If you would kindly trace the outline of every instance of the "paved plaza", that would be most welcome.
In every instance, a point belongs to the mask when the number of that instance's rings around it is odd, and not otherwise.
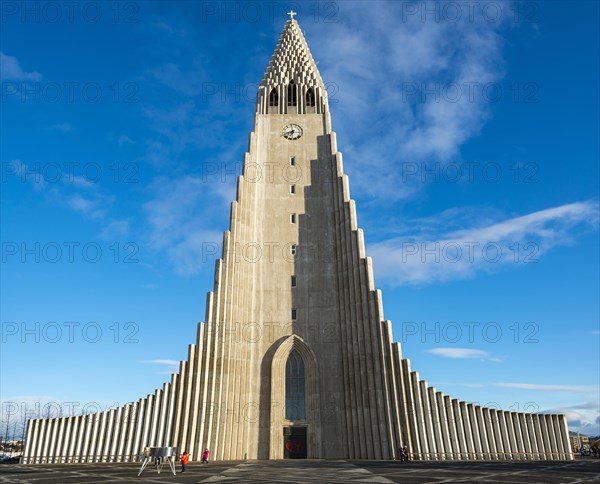
[[[138,478],[139,464],[35,465],[0,465],[0,483],[66,484],[120,482],[191,483],[348,483],[479,483],[483,482],[496,483],[600,483],[600,461],[589,459],[569,462],[415,462],[381,461],[311,460],[253,461],[212,462],[208,465],[191,463],[184,474],[179,473],[180,467],[178,462],[176,477],[165,467],[159,476],[153,468],[149,468]]]

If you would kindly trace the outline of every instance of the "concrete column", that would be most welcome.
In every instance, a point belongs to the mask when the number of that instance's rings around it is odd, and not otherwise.
[[[159,416],[162,405],[162,400],[163,394],[162,390],[158,389],[155,392],[153,409],[151,422],[150,433],[148,438],[152,446],[160,446],[158,439]]]
[[[528,413],[524,415],[525,424],[528,434],[531,447],[532,456],[530,457],[534,460],[539,460],[539,450],[537,442],[537,438],[535,432],[535,427],[533,418],[533,414]]]
[[[119,451],[121,443],[123,430],[122,426],[123,410],[123,406],[119,406],[119,407],[113,410],[114,414],[114,421],[113,426],[112,437],[110,440],[110,445],[109,450],[110,458],[109,462],[121,462],[121,455]]]
[[[41,463],[48,463],[48,454],[50,437],[51,433],[52,423],[52,419],[44,419],[43,431],[41,435],[43,435],[40,456],[41,454]]]
[[[536,437],[537,446],[538,450],[538,460],[545,460],[546,456],[545,454],[546,450],[542,432],[540,424],[540,414],[532,414],[533,424]]]
[[[556,437],[554,430],[552,415],[546,414],[545,417],[546,425],[547,429],[552,452],[551,456],[552,460],[559,460],[560,456],[558,450],[558,445]]]
[[[116,453],[119,457],[118,456],[117,462],[127,462],[126,457],[126,446],[128,438],[129,426],[130,415],[131,409],[131,404],[126,404],[125,406],[121,407],[121,411],[119,419],[120,425],[119,423],[120,428],[118,445],[116,449]]]
[[[466,449],[469,460],[476,460],[474,441],[473,443],[473,435],[471,425],[470,417],[467,408],[467,404],[463,401],[459,402],[462,420],[465,436]]]
[[[508,428],[510,417],[510,412],[506,412],[501,410],[497,410],[499,420],[499,424],[505,452],[505,457],[508,461],[512,459],[512,451],[509,438]]]
[[[486,424],[484,415],[483,414],[483,410],[481,406],[477,405],[474,408],[479,434],[479,439],[481,443],[481,449],[483,454],[482,458],[486,460],[492,460],[492,456],[490,450],[490,444],[489,440],[494,437],[488,437]]]
[[[479,424],[475,410],[475,405],[469,403],[467,406],[467,411],[470,424],[471,431],[471,435],[475,451],[474,460],[482,460],[484,457],[482,449],[481,440],[479,429]]]
[[[85,418],[86,416],[81,415],[73,418],[75,418],[77,422],[77,432],[74,428],[74,432],[73,437],[75,441],[74,458],[74,462],[79,463],[85,462],[82,456],[82,451],[84,436],[85,429],[86,425]]]
[[[458,441],[460,456],[460,460],[468,460],[468,451],[466,443],[464,426],[460,406],[460,402],[456,399],[452,399],[452,406],[455,424]]]
[[[506,460],[505,449],[500,426],[498,412],[496,409],[490,409],[491,420],[494,436],[498,458],[501,460]]]
[[[574,460],[574,455],[573,455],[570,443],[568,431],[567,423],[565,415],[558,415],[558,419],[563,443],[563,447],[565,451],[565,460]]]
[[[43,419],[35,419],[36,429],[35,438],[32,442],[33,447],[32,450],[33,460],[33,464],[42,462],[40,458],[43,440],[43,432],[45,424]]]
[[[156,440],[158,446],[166,446],[164,442],[164,436],[166,424],[166,420],[168,411],[170,396],[170,383],[164,383],[162,391],[162,399],[161,403],[160,410],[158,417]],[[197,413],[197,408],[195,409],[196,413]]]
[[[409,452],[414,455],[414,458],[418,459],[418,454],[421,448],[417,420],[416,406],[414,398],[414,394],[412,388],[411,379],[410,360],[406,359],[402,359],[402,371],[406,392],[407,403],[406,412],[409,424],[408,429],[409,440],[408,444]]]
[[[59,463],[63,463],[63,459],[62,446],[65,436],[64,434],[66,421],[68,419],[64,417],[59,419],[58,425],[58,429],[56,437],[56,444],[54,450],[54,454],[55,458],[54,462]]]
[[[507,427],[508,433],[508,438],[510,446],[510,458],[514,460],[519,460],[523,457],[519,453],[519,448],[517,444],[517,435],[519,431],[518,422],[515,422],[515,416],[514,412],[505,412],[505,419]]]
[[[454,460],[454,458],[451,441],[450,440],[449,419],[446,412],[446,408],[444,400],[444,396],[443,392],[437,392],[435,396],[439,418],[441,437],[442,435],[444,454],[442,455],[442,459],[447,460]]]
[[[413,371],[411,374],[411,388],[415,405],[417,424],[417,431],[418,431],[420,447],[418,455],[418,460],[426,460],[428,456],[429,448],[425,429],[425,425],[423,411],[423,404],[420,393],[418,372]]]
[[[529,440],[529,435],[526,422],[524,413],[521,412],[517,413],[518,421],[520,425],[521,435],[524,447],[525,457],[528,460],[532,460],[532,455],[531,444]]]
[[[152,415],[154,407],[154,395],[151,394],[146,397],[146,406],[143,423],[143,427],[141,443],[141,450],[145,447],[152,445],[149,439],[149,434],[151,423]]]
[[[65,422],[64,435],[61,447],[61,453],[63,457],[63,462],[68,463],[70,460],[70,453],[69,453],[71,438],[73,421],[74,417],[65,417]]]
[[[442,426],[441,426],[436,397],[436,392],[434,387],[429,387],[427,390],[428,398],[433,430],[433,438],[436,448],[435,460],[444,460],[444,442],[442,436]]]
[[[112,440],[114,437],[114,418],[115,410],[110,410],[105,412],[106,414],[104,439],[102,449],[102,462],[110,462],[110,448]]]
[[[556,447],[558,451],[558,458],[562,460],[566,460],[566,455],[560,428],[561,426],[559,422],[558,415],[553,413],[552,418],[552,423],[553,433],[555,436],[557,446]]]
[[[548,430],[547,421],[547,414],[539,414],[540,424],[541,430],[544,443],[544,446],[546,450],[545,455],[546,460],[553,460],[552,451],[553,450],[552,443]]]
[[[428,453],[426,457],[428,459],[437,459],[437,449],[434,437],[432,414],[432,409],[430,408],[426,380],[419,380],[419,388],[422,404],[423,418],[425,426],[425,433],[428,443]]]
[[[454,460],[461,460],[459,440],[457,430],[457,424],[453,408],[453,401],[449,395],[444,396],[444,401],[445,411],[447,416],[448,422],[448,426],[450,437],[450,441]]]
[[[77,438],[79,434],[79,426],[80,422],[77,417],[68,417],[72,422],[71,433],[69,447],[68,459],[67,462],[71,462],[75,463],[78,462],[77,457]]]
[[[202,361],[203,363],[203,347],[201,338],[203,333],[204,325],[199,325],[198,330],[197,341],[195,353],[194,369],[192,377],[193,387],[191,395],[189,425],[187,438],[190,455],[197,459],[200,451],[198,446],[202,444],[197,442],[197,432],[199,412],[200,398],[202,387],[202,380],[201,376],[203,371]],[[166,400],[161,406],[161,412],[165,412],[167,408]],[[167,390],[165,389],[164,398],[168,398]]]
[[[127,419],[127,427],[128,427],[124,453],[126,456],[125,462],[133,462],[133,455],[135,451],[135,437],[137,425],[139,409],[138,410],[139,402],[132,402],[130,405],[128,414]]]
[[[82,420],[83,422],[83,426],[80,432],[84,435],[83,440],[81,452],[81,458],[80,458],[82,462],[88,462],[90,450],[89,448],[90,446],[91,435],[93,428],[93,415],[84,415]]]
[[[135,432],[132,449],[132,453],[133,461],[137,461],[141,452],[142,452],[145,445],[143,442],[143,428],[145,419],[146,407],[147,399],[140,399],[138,403],[138,407],[137,416],[135,422],[136,427]]]
[[[188,357],[185,374],[183,374],[185,383],[184,384],[182,399],[182,407],[181,424],[182,426],[179,433],[179,440],[182,451],[190,450],[190,437],[189,433],[191,401],[194,388],[194,374],[196,369],[197,359],[197,348],[195,344],[188,345]],[[220,409],[217,408],[217,415],[220,415]],[[214,449],[216,455],[218,452],[216,446]],[[216,407],[220,406],[218,403]]]

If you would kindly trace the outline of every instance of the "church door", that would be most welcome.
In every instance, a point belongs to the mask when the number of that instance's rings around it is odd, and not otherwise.
[[[307,427],[295,427],[284,427],[284,458],[289,459],[307,459]]]

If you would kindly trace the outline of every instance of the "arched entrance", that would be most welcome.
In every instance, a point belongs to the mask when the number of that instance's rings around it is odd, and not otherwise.
[[[292,335],[276,343],[278,347],[274,353],[271,368],[271,386],[270,459],[295,458],[317,458],[321,455],[320,444],[320,428],[317,365],[315,355],[305,342],[298,335]]]

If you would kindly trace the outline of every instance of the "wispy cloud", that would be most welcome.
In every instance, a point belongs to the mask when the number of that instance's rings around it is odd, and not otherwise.
[[[212,263],[218,252],[214,249],[222,241],[222,232],[213,229],[214,211],[226,211],[226,203],[222,199],[217,207],[206,203],[206,193],[214,193],[214,189],[202,176],[192,175],[184,175],[179,177],[157,178],[154,183],[156,196],[144,205],[147,216],[149,227],[148,242],[154,250],[166,252],[177,273],[184,276],[190,276],[196,274],[204,267]]]
[[[528,214],[469,228],[464,228],[445,233],[427,233],[415,235],[409,234],[369,245],[368,253],[372,255],[378,276],[395,285],[422,285],[471,278],[480,272],[493,272],[507,267],[523,266],[537,261],[556,246],[574,244],[579,234],[596,229],[598,217],[598,203],[594,201],[583,201],[546,209]],[[437,227],[446,227],[445,217],[435,217]]]
[[[9,81],[39,81],[42,79],[42,75],[36,71],[28,72],[23,70],[19,62],[15,57],[7,55],[0,51],[0,82]]]
[[[164,375],[170,375],[178,370],[180,363],[179,361],[166,359],[157,359],[155,360],[150,360],[142,361],[142,363],[146,364],[150,364],[159,365],[167,368],[157,372],[157,374]]]
[[[125,135],[121,135],[118,139],[118,145],[121,146],[125,144],[133,144],[135,143],[129,136]]]
[[[175,360],[165,359],[157,359],[153,360],[146,360],[142,361],[142,363],[149,364],[157,364],[162,365],[177,366],[179,365],[179,361]]]
[[[506,388],[510,388],[528,390],[546,391],[555,392],[572,392],[595,393],[600,392],[599,387],[591,386],[563,385],[557,385],[522,383],[496,383],[495,386]]]
[[[485,351],[481,350],[465,348],[453,348],[448,347],[444,348],[433,348],[426,351],[430,353],[439,356],[456,359],[477,359],[484,360],[489,357],[489,353]]]
[[[65,123],[55,124],[48,127],[52,131],[70,132],[72,129],[72,125],[67,122],[63,122]]]
[[[29,169],[28,165],[20,160],[12,160],[8,163],[10,170],[6,170],[6,178],[9,179],[9,175],[17,178],[22,183],[30,183],[35,190],[41,190],[47,186],[45,179],[39,171]]]
[[[482,92],[481,86],[500,82],[504,75],[502,53],[502,21],[495,24],[472,18],[453,22],[423,21],[420,15],[403,16],[403,2],[389,2],[382,8],[373,8],[373,2],[350,2],[344,4],[344,10],[353,12],[330,28],[315,27],[309,39],[315,55],[323,61],[319,64],[324,78],[330,82],[330,103],[340,141],[352,163],[348,165],[349,175],[361,194],[378,202],[389,204],[400,199],[413,197],[423,188],[419,184],[389,183],[390,179],[400,180],[401,162],[445,162],[456,156],[464,143],[478,134],[490,116],[491,107]],[[429,92],[444,93],[447,86],[458,86],[461,92],[456,96],[425,94]],[[378,25],[376,31],[367,26]]]
[[[43,169],[39,163],[32,168],[20,160],[13,160],[9,162],[11,170],[9,174],[23,183],[30,183],[35,190],[44,190],[44,194],[54,203],[80,213],[88,218],[96,219],[104,217],[114,202],[115,197],[102,191],[99,183],[95,183],[84,177],[70,174],[63,174],[51,183],[45,179]]]
[[[559,414],[565,414],[570,431],[579,432],[585,435],[594,436],[600,435],[600,405],[597,401],[589,401],[574,405],[554,408],[545,410],[540,413]]]
[[[117,238],[127,236],[130,232],[130,224],[128,220],[112,220],[101,232],[100,237],[106,240],[113,240]]]

